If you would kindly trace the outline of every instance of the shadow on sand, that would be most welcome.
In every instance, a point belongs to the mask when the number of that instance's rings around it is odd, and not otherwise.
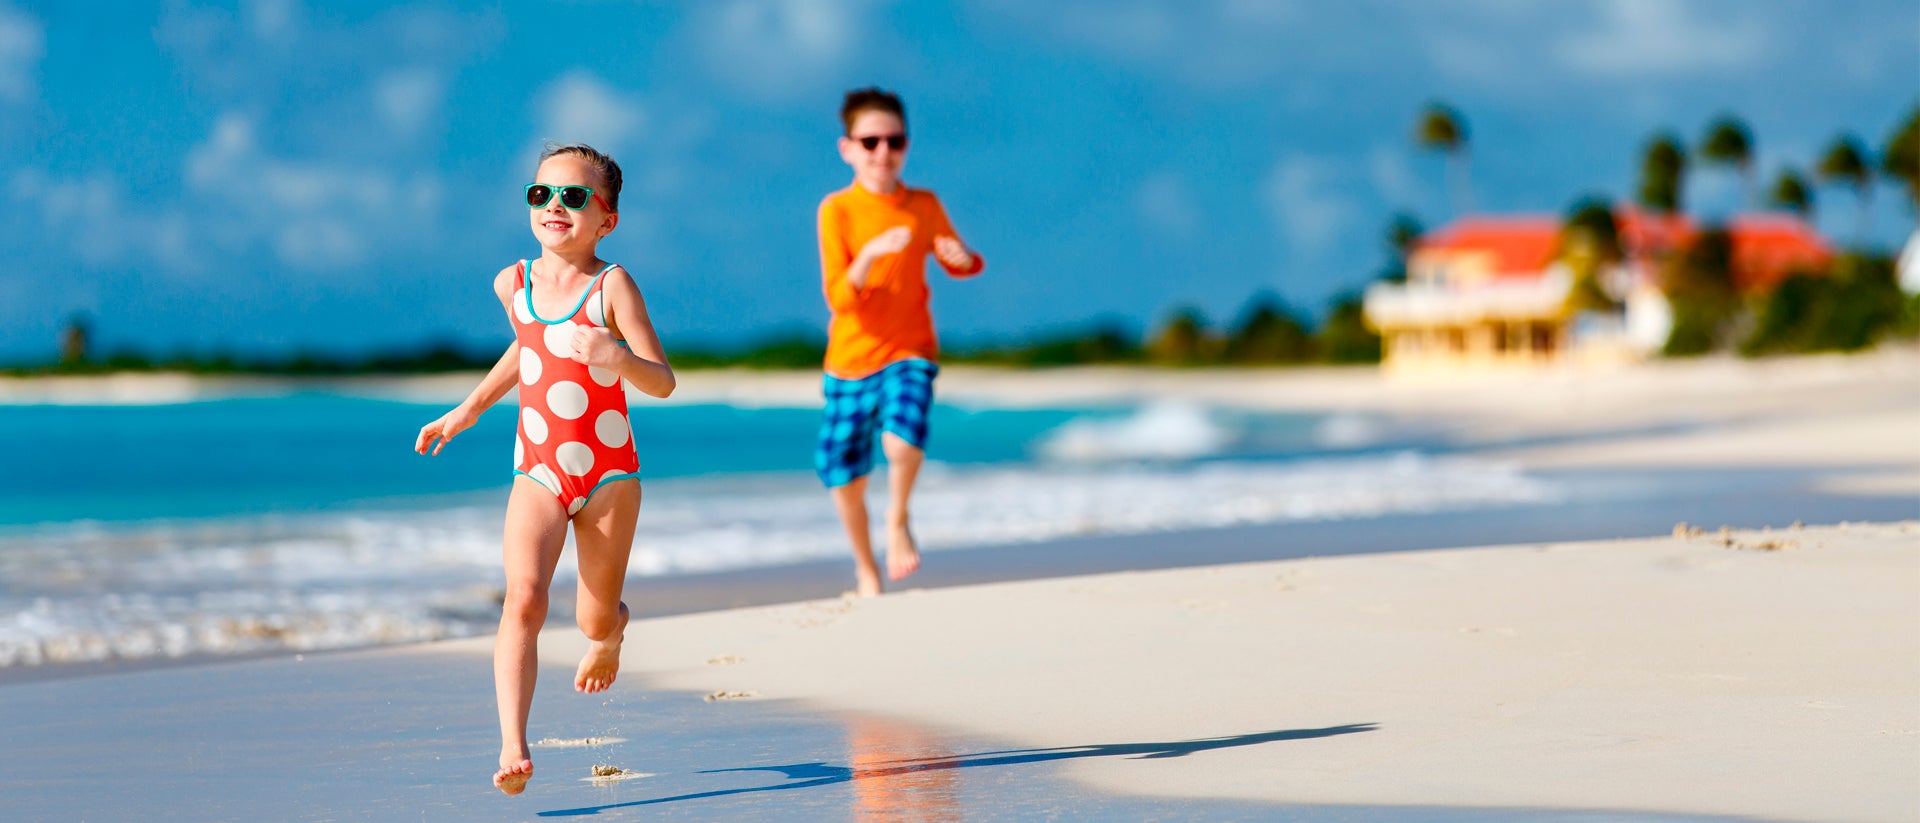
[[[582,816],[617,809],[745,794],[802,789],[866,781],[883,781],[902,776],[979,767],[1025,764],[1098,757],[1130,757],[1135,760],[1173,758],[1201,752],[1289,740],[1320,738],[1375,730],[1376,724],[1364,723],[1313,729],[1282,730],[1233,736],[1164,743],[1111,744],[982,752],[964,755],[895,759],[844,766],[818,762],[773,766],[710,770],[698,773],[776,772],[786,777],[786,782],[761,786],[692,793],[606,805],[540,812],[541,817]]]

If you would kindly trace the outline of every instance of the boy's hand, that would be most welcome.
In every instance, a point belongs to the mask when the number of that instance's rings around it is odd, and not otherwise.
[[[911,228],[905,226],[898,226],[881,233],[866,243],[858,254],[871,260],[879,256],[900,253],[910,241],[912,236]]]
[[[591,326],[581,326],[575,330],[572,339],[574,353],[571,359],[580,363],[610,369],[616,369],[623,353],[612,332],[608,328]]]
[[[464,406],[456,408],[440,418],[423,426],[418,435],[415,449],[418,454],[429,454],[428,448],[432,447],[430,454],[435,455],[458,433],[471,427],[477,420],[477,415],[468,412]]]
[[[973,268],[975,257],[958,239],[948,236],[937,236],[933,242],[933,249],[936,257],[949,268],[963,271]]]

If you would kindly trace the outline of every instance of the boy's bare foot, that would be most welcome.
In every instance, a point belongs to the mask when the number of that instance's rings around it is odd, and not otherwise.
[[[619,668],[621,647],[624,639],[624,633],[629,621],[629,610],[623,601],[619,607],[619,622],[607,641],[592,641],[577,670],[575,682],[576,692],[595,693],[608,689],[614,682]]]
[[[920,565],[920,556],[914,539],[908,525],[904,523],[889,527],[886,557],[889,580],[899,580],[905,578],[916,572]]]
[[[493,784],[505,794],[514,795],[522,793],[533,772],[533,765],[524,748],[517,749],[503,748],[500,760],[500,768],[493,777]]]
[[[868,568],[856,565],[856,587],[854,594],[860,597],[876,597],[882,593],[882,584],[877,567]]]

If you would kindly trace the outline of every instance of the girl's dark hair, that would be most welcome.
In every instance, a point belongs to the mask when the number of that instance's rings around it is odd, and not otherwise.
[[[537,163],[543,163],[550,158],[561,155],[571,155],[579,157],[593,168],[599,177],[602,185],[594,189],[606,200],[611,211],[617,212],[619,207],[619,197],[623,182],[622,172],[616,161],[610,156],[584,144],[561,144],[547,141]]]
[[[904,128],[907,121],[902,100],[895,93],[875,87],[867,87],[846,92],[840,114],[843,121],[843,133],[849,135],[855,120],[862,111],[874,110],[892,113],[900,119]]]

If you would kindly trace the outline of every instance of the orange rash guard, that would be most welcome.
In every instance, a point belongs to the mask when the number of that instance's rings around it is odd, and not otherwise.
[[[855,184],[824,198],[818,213],[824,292],[832,315],[824,371],[841,379],[859,379],[875,373],[892,363],[913,357],[937,361],[937,343],[932,323],[924,263],[936,237],[958,238],[936,196],[930,191],[899,186],[893,194],[875,194]],[[889,228],[908,225],[913,235],[903,251],[874,259],[864,289],[856,289],[847,281],[848,268],[863,245]],[[983,271],[984,259],[975,254],[972,267],[963,271],[942,265],[953,277],[968,277]]]

